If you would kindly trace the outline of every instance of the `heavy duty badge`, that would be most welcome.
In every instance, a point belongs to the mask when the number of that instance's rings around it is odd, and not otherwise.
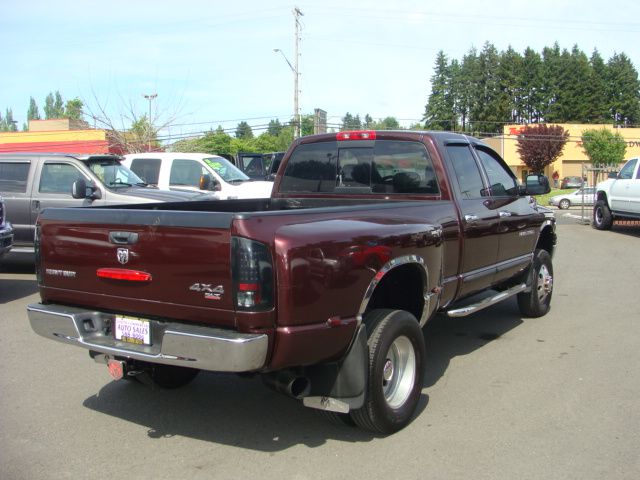
[[[128,263],[129,259],[129,250],[125,248],[118,248],[117,251],[117,259],[120,264],[124,265]]]

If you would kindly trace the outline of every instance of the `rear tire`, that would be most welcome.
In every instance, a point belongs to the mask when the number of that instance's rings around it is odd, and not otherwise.
[[[611,229],[613,222],[613,218],[610,210],[605,200],[598,200],[594,206],[593,215],[593,225],[595,229],[602,230],[607,230]]]
[[[550,255],[546,250],[536,249],[534,253],[534,258],[527,279],[527,283],[531,290],[518,294],[517,298],[520,311],[524,316],[535,318],[543,316],[550,310],[550,304],[553,291],[553,268]]]
[[[351,417],[357,426],[377,433],[390,434],[400,430],[410,422],[420,399],[426,352],[423,334],[416,318],[408,312],[400,310],[380,310],[372,310],[365,318],[368,334],[369,360],[368,382],[364,406],[351,412]]]
[[[570,201],[566,199],[563,199],[559,202],[558,207],[560,209],[568,209],[570,206]]]

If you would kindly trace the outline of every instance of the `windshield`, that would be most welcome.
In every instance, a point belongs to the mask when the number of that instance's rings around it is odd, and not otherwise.
[[[104,184],[107,188],[119,188],[128,187],[136,185],[141,186],[147,184],[133,172],[123,165],[114,159],[101,159],[99,160],[90,160],[87,164],[91,170]]]
[[[202,160],[223,179],[227,182],[234,182],[249,181],[250,179],[247,175],[227,160],[221,157],[209,157]]]

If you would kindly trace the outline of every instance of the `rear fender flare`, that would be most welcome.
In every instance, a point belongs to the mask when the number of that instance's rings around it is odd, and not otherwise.
[[[358,318],[361,318],[367,310],[370,302],[378,286],[387,275],[399,267],[409,265],[416,265],[422,278],[424,307],[419,320],[422,327],[431,315],[437,308],[437,295],[429,287],[430,283],[429,272],[425,261],[423,257],[416,255],[408,255],[395,258],[389,261],[375,274],[366,291],[358,312]]]

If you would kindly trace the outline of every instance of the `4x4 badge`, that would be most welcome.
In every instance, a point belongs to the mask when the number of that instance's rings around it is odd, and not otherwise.
[[[118,248],[117,251],[117,259],[120,264],[124,265],[128,263],[129,259],[129,250],[125,248]]]

